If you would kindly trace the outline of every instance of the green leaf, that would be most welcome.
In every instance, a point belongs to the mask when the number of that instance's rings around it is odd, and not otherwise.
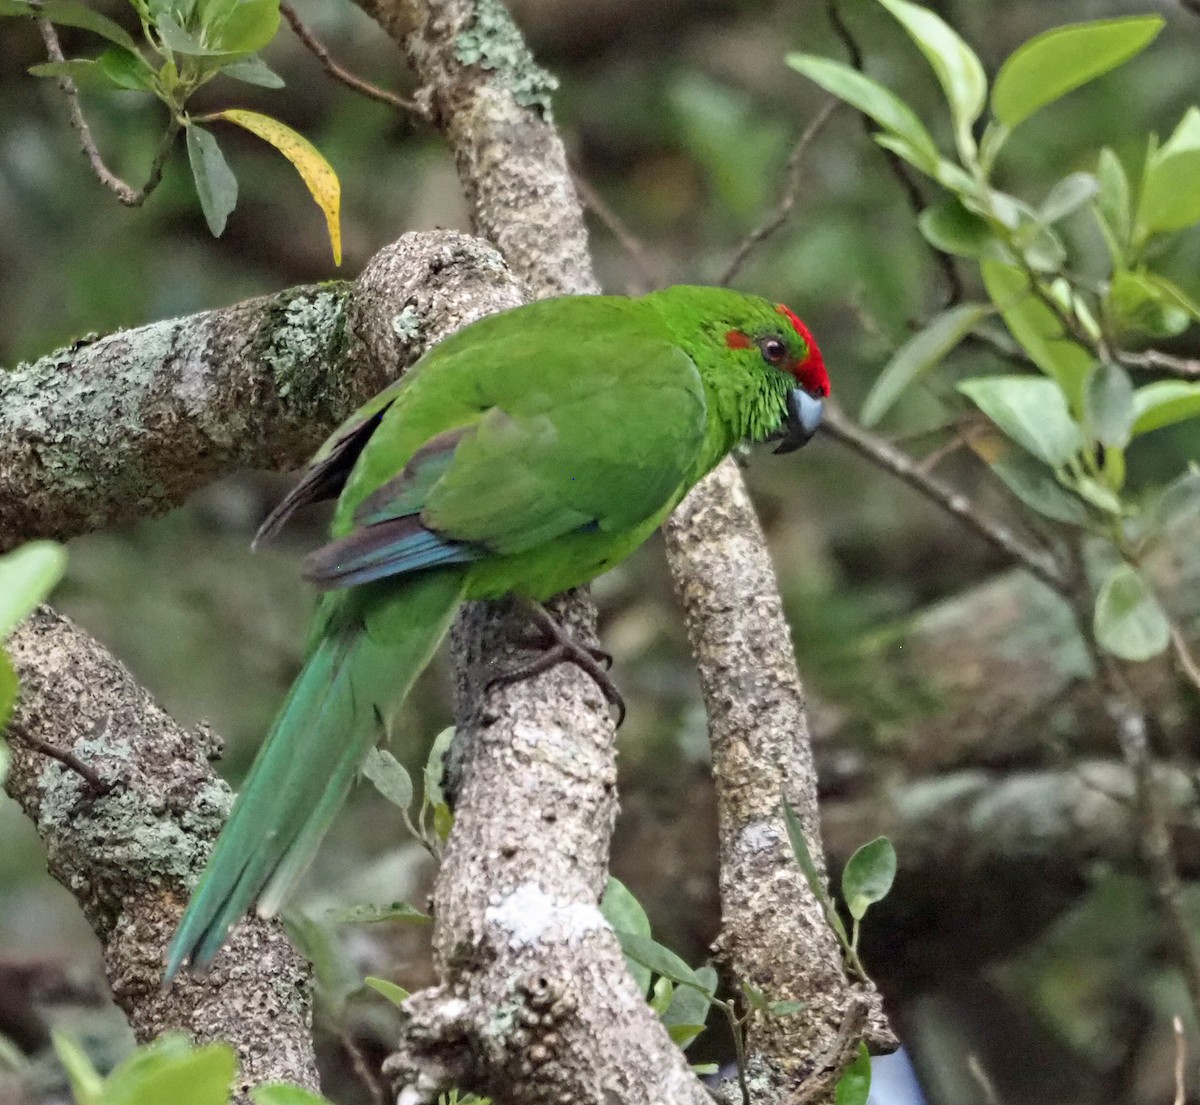
[[[447,804],[442,784],[445,772],[445,756],[454,740],[455,728],[451,726],[440,731],[431,746],[423,772],[424,800],[435,808],[441,804]]]
[[[373,747],[368,753],[362,765],[362,773],[375,787],[382,796],[401,809],[407,810],[412,802],[414,794],[412,781],[408,772],[389,751]]]
[[[206,46],[196,36],[185,30],[172,14],[164,12],[155,19],[155,29],[164,46],[172,52],[194,57],[213,58],[221,56],[227,51]]]
[[[393,922],[410,922],[422,924],[431,923],[432,918],[408,903],[399,901],[383,905],[374,905],[368,904],[335,908],[327,911],[323,919],[329,924],[343,924]]]
[[[271,89],[277,89],[285,86],[285,81],[258,57],[248,57],[221,67],[221,75],[249,84]]]
[[[651,934],[650,922],[643,908],[634,895],[618,880],[610,876],[607,881],[606,888],[600,904],[601,914],[615,930],[647,936]]]
[[[130,51],[136,52],[137,47],[133,38],[117,23],[77,0],[44,0],[39,5],[27,5],[28,12],[48,19],[53,23],[88,30]]]
[[[649,1003],[655,1014],[661,1018],[670,1005],[675,993],[675,986],[668,978],[660,977],[654,983],[649,999]],[[680,991],[693,992],[689,988],[683,987]]]
[[[1118,364],[1111,362],[1100,362],[1095,368],[1088,382],[1086,397],[1086,410],[1088,421],[1098,441],[1108,447],[1123,448],[1128,443],[1135,416],[1133,384],[1127,372]]]
[[[790,1000],[771,1002],[768,1008],[771,1014],[781,1017],[793,1015],[806,1009],[808,1004],[803,1001],[798,1001]]]
[[[945,93],[955,125],[956,141],[965,162],[972,160],[975,152],[972,125],[982,112],[986,100],[987,84],[985,73],[977,56],[953,29],[930,9],[902,0],[879,0],[901,24],[931,65]]]
[[[918,226],[925,239],[935,248],[943,252],[970,258],[991,257],[998,260],[1005,258],[1004,248],[987,220],[965,208],[958,199],[951,197],[924,209],[918,218]]]
[[[1058,467],[1079,452],[1083,445],[1083,438],[1078,426],[1071,418],[1062,390],[1055,381],[1035,376],[987,376],[962,381],[957,388],[972,401],[1015,442],[1052,467]]]
[[[1130,565],[1122,563],[1115,568],[1105,581],[1096,600],[1094,627],[1097,641],[1108,652],[1128,661],[1144,661],[1162,653],[1169,645],[1170,627],[1167,618],[1153,593],[1139,572]]]
[[[916,158],[914,163],[930,176],[937,170],[938,152],[931,136],[912,109],[889,90],[851,67],[829,59],[812,55],[793,53],[786,58],[788,64],[832,94],[844,100],[868,116],[886,130],[904,140]]]
[[[6,653],[0,650],[0,732],[2,732],[11,714],[19,689],[19,682],[10,660]],[[6,773],[6,764],[5,769],[0,771],[0,785],[2,787]],[[0,758],[4,758],[7,750],[0,744]]]
[[[680,986],[675,989],[667,1010],[661,1014],[664,1023],[669,1027],[677,1025],[703,1026],[707,1020],[712,1000],[718,985],[716,971],[710,966],[706,965],[696,970],[695,978],[701,989],[688,986]]]
[[[649,938],[651,934],[650,922],[644,910],[633,894],[619,881],[610,876],[600,904],[601,913],[617,933],[629,933]],[[626,963],[637,984],[640,993],[645,994],[650,987],[651,971],[626,954]]]
[[[1131,433],[1136,436],[1179,422],[1200,416],[1200,383],[1193,383],[1180,380],[1169,380],[1153,383],[1137,389],[1134,396],[1134,420]]]
[[[225,1105],[238,1069],[233,1048],[225,1044],[214,1044],[194,1049],[184,1037],[174,1035],[162,1038],[138,1050],[108,1077],[105,1088],[104,1105],[160,1105],[168,1101],[173,1105]]]
[[[675,1023],[667,1026],[670,1039],[684,1051],[704,1030],[704,1024]]]
[[[871,1078],[871,1060],[865,1044],[860,1042],[856,1057],[841,1075],[835,1090],[835,1105],[866,1105],[870,1094]]]
[[[253,53],[263,48],[274,38],[280,23],[279,0],[241,0],[232,9],[221,25],[212,27],[210,39],[224,51],[240,53]]]
[[[1072,409],[1082,412],[1084,384],[1094,362],[1092,354],[1066,335],[1061,321],[1051,309],[1032,294],[1026,275],[1014,266],[984,259],[979,267],[989,296],[1000,310],[1005,323],[1014,337],[1042,371],[1056,380],[1067,396]]]
[[[842,878],[842,895],[853,918],[861,920],[870,906],[883,899],[890,890],[894,881],[897,867],[897,859],[894,847],[888,838],[881,836],[857,849],[847,863]]]
[[[1100,190],[1100,184],[1096,177],[1086,172],[1075,172],[1063,178],[1053,187],[1038,211],[1039,220],[1047,224],[1052,224],[1076,212],[1097,196]]]
[[[1187,111],[1174,133],[1162,147],[1148,156],[1136,221],[1139,237],[1160,232],[1183,229],[1200,221],[1200,108],[1192,107]]]
[[[1110,283],[1106,299],[1106,308],[1114,326],[1119,330],[1143,333],[1155,337],[1172,337],[1182,333],[1191,325],[1192,317],[1188,309],[1181,305],[1174,288],[1167,288],[1148,271],[1115,271]]]
[[[48,79],[70,78],[79,89],[90,90],[100,89],[111,90],[113,83],[96,59],[73,58],[60,61],[42,62],[29,67],[27,72],[36,77]]]
[[[454,815],[447,803],[438,803],[434,809],[433,824],[436,835],[443,843],[447,841],[452,830],[454,822]]]
[[[401,1006],[406,999],[410,996],[409,992],[391,981],[368,975],[364,980],[364,985],[372,989],[397,1006]]]
[[[67,555],[63,547],[52,541],[32,541],[0,557],[0,642],[51,593],[65,572]]]
[[[1129,243],[1132,231],[1132,204],[1130,184],[1122,162],[1112,150],[1106,147],[1100,152],[1097,169],[1097,178],[1099,185],[1096,208],[1102,222],[1111,236],[1116,247],[1114,262],[1120,265]]]
[[[1102,511],[1115,516],[1119,516],[1124,512],[1120,499],[1110,486],[1090,476],[1076,476],[1071,479],[1072,486],[1077,493],[1088,502]]]
[[[104,51],[97,60],[101,70],[111,82],[121,88],[136,91],[152,91],[155,85],[155,72],[140,53],[115,46]]]
[[[192,122],[186,129],[189,160],[202,210],[212,235],[219,237],[223,231],[229,215],[236,205],[238,190],[236,178],[230,169],[213,135]]]
[[[66,1073],[76,1105],[100,1105],[104,1095],[103,1080],[87,1055],[71,1038],[56,1031],[51,1034],[55,1051]]]
[[[998,122],[1011,129],[1037,111],[1071,91],[1115,68],[1148,46],[1165,24],[1159,16],[1135,16],[1058,27],[1037,36],[1019,47],[1002,65],[992,90],[992,110]]]
[[[748,981],[742,980],[741,986],[751,1008],[760,1012],[768,1012],[769,1006],[764,996],[760,990]]]
[[[720,1070],[719,1064],[714,1063],[691,1064],[691,1071],[698,1077],[711,1077],[717,1075]]]
[[[649,937],[627,932],[618,932],[617,936],[625,954],[643,966],[681,986],[692,987],[711,998],[713,992],[706,984],[707,979],[693,971],[678,955]]]
[[[850,942],[843,923],[835,908],[810,852],[803,828],[786,797],[782,802],[786,829],[793,852],[810,889],[822,909],[826,922],[838,937],[844,947],[849,948]]]
[[[1021,502],[1041,515],[1066,524],[1082,527],[1089,523],[1089,515],[1083,502],[1059,483],[1048,469],[1022,450],[1010,449],[1006,455],[990,463],[992,470]]]
[[[272,145],[292,163],[325,217],[335,265],[340,265],[342,255],[340,217],[340,182],[331,165],[308,140],[280,121],[259,113],[237,109],[230,109],[217,113],[216,117],[229,121],[249,131]]]
[[[863,405],[860,420],[866,427],[874,426],[893,404],[961,342],[981,319],[992,313],[993,308],[988,304],[966,303],[952,308],[938,315],[924,328],[907,341],[898,351],[876,379]]]
[[[301,1087],[280,1083],[274,1083],[256,1087],[249,1092],[253,1105],[332,1105],[327,1099]]]

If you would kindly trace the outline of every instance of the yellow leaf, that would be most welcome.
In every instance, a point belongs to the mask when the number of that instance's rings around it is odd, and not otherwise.
[[[259,113],[238,109],[230,109],[215,114],[214,118],[221,118],[240,126],[271,144],[291,162],[299,173],[312,196],[325,214],[335,265],[341,265],[340,196],[340,182],[334,169],[316,148],[301,135],[276,119]]]

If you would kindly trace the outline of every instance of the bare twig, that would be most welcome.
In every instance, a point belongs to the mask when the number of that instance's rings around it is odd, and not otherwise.
[[[1153,349],[1135,353],[1121,352],[1116,359],[1125,367],[1140,370],[1158,372],[1184,379],[1200,379],[1200,359],[1180,357]]]
[[[136,190],[108,168],[101,155],[83,112],[77,85],[70,75],[63,74],[58,79],[59,86],[68,100],[72,126],[78,134],[82,149],[99,181],[116,195],[123,205],[133,207],[140,206],[157,187],[161,181],[164,165],[180,126],[178,121],[172,117],[165,130],[150,168],[147,180],[140,190]],[[51,60],[58,63],[65,60],[55,28],[48,19],[38,19],[37,23]]]
[[[373,84],[357,76],[332,59],[324,45],[302,21],[289,3],[283,2],[280,6],[280,12],[304,46],[313,54],[331,77],[362,95],[385,105],[402,114],[412,114],[424,119],[428,114],[419,104]]]
[[[1185,1085],[1186,1040],[1182,1018],[1176,1014],[1173,1018],[1174,1046],[1175,1044],[1174,1071],[1175,1094],[1172,1105],[1185,1105],[1186,1094]]]
[[[920,216],[927,206],[919,188],[904,162],[893,151],[880,147],[889,168],[897,180],[915,217]],[[964,294],[964,287],[954,257],[926,242],[927,247],[941,270],[947,289],[943,307],[948,308],[962,301]],[[861,72],[864,68],[864,59],[861,48],[843,18],[837,0],[827,0],[826,11],[832,28],[847,50],[851,66]],[[860,113],[866,133],[873,135],[878,129],[873,120],[864,113]]]
[[[780,198],[773,211],[753,230],[739,244],[718,283],[722,286],[728,286],[739,273],[752,251],[774,234],[785,224],[798,198],[802,177],[801,168],[806,151],[840,105],[840,100],[830,97],[802,134],[788,158],[786,183]]]
[[[1200,1017],[1200,952],[1195,941],[1183,896],[1168,818],[1168,800],[1156,772],[1149,737],[1146,713],[1129,684],[1118,660],[1099,645],[1093,625],[1094,592],[1087,576],[1082,539],[1079,535],[1070,546],[1071,567],[1067,593],[1079,632],[1089,652],[1106,708],[1112,721],[1121,752],[1134,777],[1139,825],[1139,839],[1148,869],[1147,878],[1158,903],[1168,945],[1181,974],[1195,1015]]]
[[[579,197],[585,207],[592,212],[609,231],[628,255],[642,277],[641,285],[628,288],[629,294],[639,294],[663,287],[667,282],[655,269],[649,260],[642,242],[628,227],[616,212],[610,207],[599,193],[576,168],[572,168],[572,178]]]
[[[106,781],[91,767],[72,752],[48,741],[42,739],[27,731],[14,728],[8,732],[9,738],[20,742],[39,753],[59,762],[85,780],[92,795],[100,798],[110,793],[115,784]]]
[[[1179,667],[1197,690],[1200,690],[1200,666],[1190,651],[1187,640],[1178,625],[1172,623],[1171,630],[1172,647]]]
[[[878,466],[891,473],[936,503],[964,523],[992,546],[1061,595],[1069,588],[1069,580],[1054,556],[1029,546],[1007,527],[979,513],[967,497],[923,471],[917,460],[855,424],[835,404],[827,403],[823,430]]]

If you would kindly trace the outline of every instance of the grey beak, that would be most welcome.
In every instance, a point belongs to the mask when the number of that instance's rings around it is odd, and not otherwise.
[[[796,388],[789,393],[787,401],[787,416],[785,433],[774,451],[776,454],[791,452],[807,443],[817,431],[821,424],[823,416],[823,401],[810,395],[802,389]]]

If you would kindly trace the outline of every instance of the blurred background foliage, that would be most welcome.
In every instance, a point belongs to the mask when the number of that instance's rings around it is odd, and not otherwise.
[[[180,146],[145,209],[127,211],[97,185],[78,153],[58,88],[25,72],[45,55],[31,24],[3,21],[0,40],[0,364],[14,364],[77,338],[356,271],[401,230],[468,226],[452,163],[436,133],[332,82],[286,27],[263,55],[288,85],[276,92],[218,81],[198,96],[200,110],[237,105],[274,114],[311,139],[341,174],[346,262],[334,273],[322,219],[291,167],[255,138],[227,127],[219,136],[242,190],[222,239],[208,235]],[[1056,857],[1038,845],[1040,799],[1031,792],[1012,855],[978,862],[970,824],[959,824],[933,867],[901,854],[898,888],[869,920],[864,953],[935,1104],[1165,1102],[1173,1093],[1171,1015],[1191,1016],[1159,934],[1133,845]],[[1046,768],[1068,769],[1083,752],[1115,758],[1102,725],[1065,745],[1053,715],[1024,719],[1021,739],[957,749],[955,725],[928,725],[941,701],[933,680],[976,662],[969,649],[940,654],[927,640],[904,653],[910,626],[960,626],[975,615],[970,595],[1004,567],[995,552],[891,478],[823,438],[794,458],[755,457],[748,470],[778,568],[811,698],[833,864],[942,787],[999,786]],[[845,58],[822,4],[764,0],[517,0],[510,5],[537,55],[563,82],[554,109],[577,169],[641,242],[634,258],[601,221],[591,221],[597,269],[610,292],[719,279],[736,245],[777,200],[789,151],[825,98],[782,61],[788,49]],[[113,649],[183,723],[209,722],[227,745],[222,769],[235,785],[298,665],[312,596],[297,579],[297,558],[320,537],[320,517],[295,525],[277,546],[251,556],[248,537],[289,481],[281,475],[244,473],[222,481],[167,517],[74,541],[58,605]],[[612,868],[648,908],[658,938],[698,965],[718,927],[714,816],[702,709],[660,551],[653,543],[596,585],[605,639],[631,710],[621,736],[622,809]],[[853,113],[842,108],[805,153],[799,202],[791,222],[752,256],[736,285],[793,305],[817,333],[843,406],[855,411],[890,353],[941,306],[945,288],[896,181]],[[990,74],[1016,45],[1052,24],[1158,10],[1169,26],[1146,54],[1033,118],[1003,151],[998,184],[1034,202],[1068,171],[1093,168],[1102,144],[1137,166],[1147,130],[1167,134],[1197,97],[1200,15],[1173,3],[942,0],[932,5],[979,51]],[[319,921],[336,904],[406,900],[425,908],[432,863],[373,789],[360,785],[300,897],[324,992],[319,1020],[329,1096],[340,1103],[368,1100],[349,1053],[382,1058],[391,1029],[391,1007],[357,988],[365,973],[414,989],[430,980],[426,928],[409,924],[334,927]],[[38,839],[10,801],[0,802],[0,1102],[53,1102],[66,1091],[46,1048],[51,1025],[78,1033],[102,1065],[128,1049],[127,1029],[104,999],[96,946],[67,893],[49,878]],[[950,142],[937,84],[911,42],[872,0],[843,0],[842,11],[875,76],[913,102],[940,141]],[[350,3],[304,0],[299,12],[337,58],[361,76],[404,93],[409,79],[391,43]],[[84,93],[91,124],[114,169],[138,185],[162,127],[154,105],[133,93]],[[450,684],[442,661],[428,673],[395,728],[392,749],[415,773],[450,714]],[[888,432],[916,433],[939,421],[958,372],[1000,369],[993,354],[966,346],[943,372],[906,399]],[[1130,454],[1131,479],[1149,487],[1200,453],[1196,421],[1143,439]],[[1196,705],[1159,671],[1170,751],[1191,774],[1197,749]],[[1003,518],[1018,512],[967,450],[945,458],[938,471]],[[1188,235],[1156,267],[1200,296],[1200,234]],[[1184,875],[1200,875],[1200,839],[1185,807],[1176,826]],[[1068,225],[1084,261],[1103,250],[1085,214]],[[696,1060],[728,1057],[719,1033],[709,1032],[688,1053]],[[1026,631],[1031,650],[1055,634],[1051,615]],[[66,29],[67,54],[93,51],[94,39]],[[116,0],[96,3],[125,23],[131,11]],[[1197,338],[1186,334],[1170,348],[1195,355]],[[1200,579],[1187,558],[1175,578]]]

